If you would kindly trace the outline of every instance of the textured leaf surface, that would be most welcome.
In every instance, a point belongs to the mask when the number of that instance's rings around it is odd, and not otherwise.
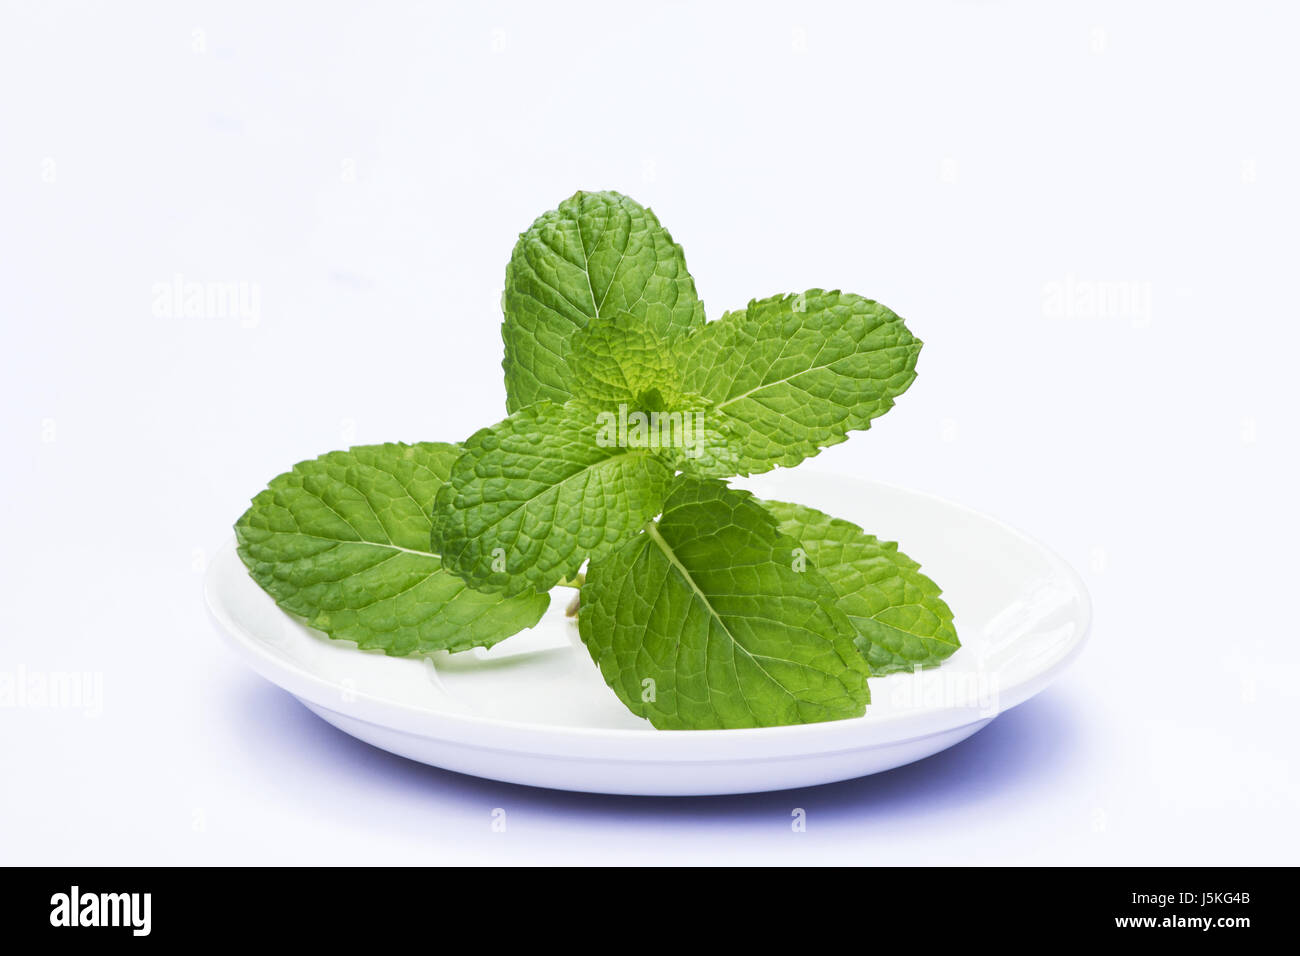
[[[668,336],[659,330],[662,324],[625,312],[596,319],[570,337],[566,350],[566,370],[568,389],[574,398],[602,407],[612,407],[620,403],[662,406],[676,404],[682,392],[680,375]],[[663,312],[661,307],[651,311],[656,314]]]
[[[645,321],[626,312],[613,317],[597,319],[571,337],[566,356],[572,401],[588,404],[598,410],[618,413],[619,435],[634,434],[635,426],[630,419],[638,414],[650,417],[644,432],[648,437],[648,444],[675,468],[713,476],[735,474],[739,463],[738,443],[725,430],[727,419],[713,414],[709,400],[685,390],[677,355],[670,340]]]
[[[505,348],[504,363],[508,412],[544,399],[564,403],[570,396],[564,359],[568,337],[595,318],[625,312],[654,324],[664,336],[702,324],[705,316],[681,250],[650,210],[615,192],[579,192],[542,216],[519,238],[507,267],[502,331]]]
[[[933,666],[945,660],[960,646],[950,609],[940,596],[940,587],[919,571],[920,565],[899,551],[896,543],[880,541],[853,524],[801,505],[766,500],[763,504],[775,517],[782,531],[801,543],[813,565],[829,583],[839,597],[838,604],[858,631],[858,644],[875,675],[912,670],[916,666]]]
[[[733,728],[802,723],[861,716],[869,699],[866,663],[854,645],[852,626],[836,607],[834,591],[815,571],[794,570],[794,540],[779,532],[774,519],[748,493],[727,488],[719,481],[678,477],[660,519],[610,557],[591,563],[581,595],[580,634],[608,684],[632,711],[665,729]]]
[[[548,605],[549,596],[537,594],[507,599],[474,591],[442,567],[441,558],[430,551],[430,515],[436,495],[460,452],[455,445],[428,443],[410,445],[396,443],[341,450],[301,463],[272,481],[235,525],[239,554],[254,579],[286,610],[335,638],[396,655],[489,646],[537,622]]]
[[[512,594],[547,589],[575,574],[588,555],[594,559],[617,548],[661,509],[672,473],[666,464],[647,450],[603,446],[597,442],[597,412],[584,406],[542,402],[521,410],[497,425],[479,431],[467,441],[435,506],[433,540],[449,567],[476,588]]]
[[[853,294],[812,290],[800,295],[784,295],[750,303],[745,311],[729,313],[679,341],[685,388],[710,400],[721,431],[735,436],[739,470],[731,473],[749,474],[796,464],[827,446],[843,441],[850,430],[867,429],[873,419],[885,413],[913,380],[921,342],[910,334],[899,317],[885,306]]]

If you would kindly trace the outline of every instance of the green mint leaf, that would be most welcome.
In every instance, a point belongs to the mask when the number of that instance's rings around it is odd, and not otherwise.
[[[430,513],[436,496],[460,451],[457,446],[438,443],[404,444],[395,443],[340,450],[296,465],[256,496],[235,527],[239,555],[258,584],[285,610],[332,637],[395,655],[488,646],[538,622],[550,599],[546,594],[533,594],[507,599],[470,590],[459,578],[445,570],[438,555],[430,551]]]
[[[920,572],[918,564],[899,551],[897,545],[864,533],[861,527],[805,506],[766,500],[763,504],[777,520],[782,531],[799,542],[811,562],[839,596],[838,604],[858,632],[858,645],[876,676],[940,664],[960,646],[950,609],[940,596],[940,587]]]
[[[676,469],[702,474],[734,474],[740,463],[735,437],[722,430],[728,424],[723,417],[711,415],[711,403],[702,396],[685,391],[672,340],[657,330],[656,324],[626,313],[596,319],[572,336],[565,354],[572,400],[611,414],[604,419],[616,429],[617,443],[631,447],[652,448]]]
[[[530,590],[543,591],[576,574],[586,557],[596,558],[619,547],[662,508],[672,470],[648,449],[627,447],[606,441],[598,412],[588,406],[540,402],[468,438],[434,507],[433,541],[448,567],[476,588],[514,595]]]
[[[665,307],[655,306],[648,312],[659,319],[650,319],[625,312],[593,319],[569,338],[565,352],[565,367],[568,390],[573,398],[601,407],[614,407],[621,403],[638,406],[648,411],[679,404],[682,394],[681,376],[662,319]]]
[[[866,429],[873,419],[885,413],[913,380],[921,342],[911,335],[900,318],[885,306],[853,294],[812,290],[800,295],[785,295],[751,302],[745,311],[729,313],[677,342],[685,390],[700,394],[711,402],[716,431],[734,436],[739,471],[701,473],[717,475],[762,473],[776,466],[791,466],[846,438],[848,431]]]
[[[702,325],[705,316],[681,249],[651,211],[617,192],[579,192],[539,218],[520,236],[507,267],[502,332],[505,348],[504,369],[509,413],[544,399],[563,404],[570,396],[564,356],[567,338],[596,318],[626,312],[652,323],[665,335]]]
[[[580,635],[608,684],[630,709],[663,730],[772,726],[861,716],[869,699],[867,665],[855,646],[852,626],[835,605],[835,594],[814,569],[796,570],[795,541],[779,531],[774,518],[748,493],[734,490],[717,481],[681,476],[676,480],[660,519],[614,554],[590,564],[581,594]]]

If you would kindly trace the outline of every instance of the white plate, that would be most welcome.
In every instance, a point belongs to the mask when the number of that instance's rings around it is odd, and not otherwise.
[[[247,574],[230,542],[211,563],[205,582],[208,605],[231,647],[260,675],[287,690],[329,723],[368,743],[424,763],[496,780],[567,790],[646,795],[697,795],[752,792],[821,784],[883,771],[932,755],[974,734],[998,714],[1040,692],[1081,649],[1089,626],[1090,603],[1082,581],[1067,564],[1044,547],[996,520],[935,497],[882,484],[799,469],[770,474],[742,483],[762,496],[802,502],[859,524],[882,539],[895,540],[945,590],[963,645],[941,668],[870,680],[872,702],[863,718],[777,728],[660,732],[627,711],[604,683],[564,612],[573,591],[559,587],[542,622],[492,649],[398,660],[327,638],[284,614]]]

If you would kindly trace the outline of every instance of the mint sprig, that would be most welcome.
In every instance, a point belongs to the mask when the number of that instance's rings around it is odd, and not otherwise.
[[[577,193],[522,233],[507,266],[502,329],[508,417],[456,445],[368,445],[300,464],[271,483],[236,526],[240,554],[253,576],[286,609],[329,635],[399,655],[486,646],[537,622],[555,584],[580,586],[579,634],[606,681],[628,708],[659,728],[693,729],[767,726],[859,716],[869,702],[866,677],[939,664],[959,647],[951,610],[915,562],[857,526],[801,505],[761,501],[719,480],[793,465],[869,426],[911,385],[921,345],[893,310],[855,294],[817,289],[765,298],[707,324],[682,252],[651,211],[616,193]]]

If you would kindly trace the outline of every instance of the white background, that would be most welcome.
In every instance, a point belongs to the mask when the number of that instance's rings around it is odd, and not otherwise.
[[[1296,10],[1292,4],[937,2],[874,6],[795,4],[484,4],[477,8],[286,4],[6,5],[0,21],[0,420],[3,424],[0,674],[85,671],[103,677],[102,711],[0,707],[0,863],[426,862],[1297,863],[1297,643],[1296,271],[1299,249]],[[810,464],[932,491],[992,513],[1055,547],[1086,577],[1097,611],[1090,647],[1059,683],[950,752],[884,775],[808,791],[698,800],[604,798],[498,785],[412,764],[345,737],[239,665],[215,637],[200,598],[203,568],[255,491],[294,462],[350,443],[459,439],[502,416],[498,295],[515,235],[577,188],[621,190],[652,206],[684,247],[710,317],[771,293],[839,286],[889,303],[926,342],[916,383],[886,419]],[[260,294],[256,321],[155,315],[154,285],[184,280],[246,282]],[[791,808],[807,809],[807,832],[791,832]],[[507,832],[490,831],[494,807],[509,812]],[[1122,295],[1106,310],[1090,298],[1100,290]]]

